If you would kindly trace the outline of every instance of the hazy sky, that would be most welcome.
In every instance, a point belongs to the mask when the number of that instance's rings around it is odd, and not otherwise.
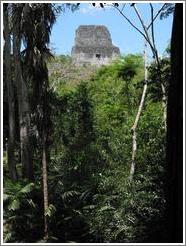
[[[97,25],[105,25],[110,31],[113,44],[119,47],[122,54],[133,53],[142,53],[143,49],[144,40],[142,36],[132,27],[130,25],[113,7],[109,6],[104,10],[102,8],[98,8],[93,7],[90,3],[83,3],[78,10],[72,13],[70,10],[67,10],[59,16],[56,23],[53,28],[51,36],[51,46],[53,50],[56,54],[71,54],[71,49],[74,44],[75,32],[79,25],[88,25],[92,24]],[[171,15],[167,18],[162,20],[158,17],[155,22],[155,38],[159,54],[162,54],[170,42],[172,26],[172,22],[173,16]],[[150,8],[148,3],[138,3],[137,6],[146,23],[150,23]],[[137,26],[141,28],[139,21],[136,16],[133,9],[130,4],[126,4],[124,10],[125,15],[131,19]],[[162,4],[158,3],[153,3],[155,13],[161,8]]]

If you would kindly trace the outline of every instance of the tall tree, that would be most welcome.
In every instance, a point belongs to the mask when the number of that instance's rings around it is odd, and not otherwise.
[[[5,81],[7,88],[8,109],[9,132],[8,143],[8,164],[9,168],[10,178],[15,181],[17,180],[17,175],[15,159],[15,105],[14,88],[12,79],[11,62],[11,52],[10,29],[9,24],[10,26],[9,11],[9,4],[5,3],[4,2],[3,8],[4,34],[4,38],[5,42],[4,49],[4,57],[5,77]]]
[[[23,31],[23,37],[25,45],[25,50],[23,51],[24,57],[24,63],[26,74],[26,79],[32,81],[33,89],[33,94],[35,99],[34,106],[35,114],[37,121],[37,127],[39,134],[39,138],[41,145],[42,172],[43,188],[44,210],[44,236],[47,240],[49,233],[47,212],[49,207],[48,182],[47,177],[48,161],[49,154],[48,149],[49,145],[50,123],[50,114],[49,99],[48,97],[49,93],[48,72],[46,63],[48,58],[51,56],[48,46],[50,39],[50,35],[52,27],[56,19],[55,12],[60,10],[53,4],[40,4],[25,4],[23,14]]]
[[[168,178],[167,188],[168,220],[168,241],[172,243],[181,243],[183,240],[183,4],[178,2],[175,6],[171,44],[171,77],[168,94],[168,101],[167,124],[167,164]]]
[[[155,41],[154,27],[154,23],[157,18],[162,12],[166,6],[166,4],[163,4],[162,6],[156,14],[154,14],[154,8],[152,4],[151,3],[149,4],[151,12],[151,16],[150,23],[146,25],[139,10],[138,11],[137,4],[133,3],[129,6],[133,7],[133,8],[140,23],[142,28],[142,31],[128,18],[124,12],[125,5],[124,3],[123,7],[119,8],[119,4],[113,4],[114,8],[120,13],[129,24],[143,36],[147,42],[152,52],[154,60],[157,66],[157,70],[156,68],[158,80],[157,82],[160,86],[162,91],[162,107],[164,112],[163,117],[164,117],[164,121],[165,131],[167,127],[166,125],[167,109],[167,100],[165,87],[162,81],[161,71],[160,60],[158,52]]]
[[[33,172],[33,168],[32,153],[29,133],[30,129],[30,113],[28,93],[28,87],[25,80],[24,81],[21,60],[21,36],[22,28],[21,30],[22,19],[24,7],[25,4],[17,4],[13,3],[12,6],[13,31],[13,50],[15,70],[15,80],[17,87],[18,100],[19,108],[19,117],[20,133],[21,155],[21,160],[23,167],[23,177],[29,180],[33,180],[34,173]]]

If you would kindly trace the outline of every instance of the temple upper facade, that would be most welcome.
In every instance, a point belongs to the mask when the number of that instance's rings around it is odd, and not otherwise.
[[[71,53],[74,64],[79,65],[89,64],[94,65],[104,65],[108,64],[114,59],[120,55],[120,51],[119,48],[113,45],[112,42],[111,36],[108,30],[105,26],[101,25],[80,25],[76,31],[75,41],[75,45],[73,46],[72,51]]]

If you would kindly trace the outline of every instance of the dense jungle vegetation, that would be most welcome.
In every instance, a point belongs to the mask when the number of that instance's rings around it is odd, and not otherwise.
[[[180,236],[170,239],[169,214],[175,207],[168,207],[168,203],[172,205],[167,188],[167,180],[170,176],[167,167],[167,154],[169,150],[166,133],[170,134],[169,122],[170,118],[168,105],[168,119],[166,123],[161,84],[165,87],[164,97],[169,98],[174,72],[174,65],[176,61],[172,61],[171,52],[175,52],[173,44],[159,61],[158,68],[156,62],[152,60],[147,65],[143,54],[130,54],[119,57],[109,65],[98,68],[89,66],[79,67],[74,67],[70,57],[64,55],[52,57],[48,46],[51,29],[55,21],[59,8],[50,4],[4,4],[4,61],[3,140],[3,208],[4,242],[11,243],[32,243],[45,242],[68,243],[93,243],[164,242],[177,240],[181,241]],[[131,177],[131,166],[133,151],[133,127],[136,117],[144,88],[148,84],[147,92],[137,126],[136,133],[137,149],[135,155],[135,168]],[[175,56],[180,55],[178,45]],[[176,8],[182,9],[182,4],[177,4]],[[158,83],[159,77],[161,71],[161,83]],[[22,41],[25,47],[21,51]],[[143,76],[148,72],[148,79]],[[177,33],[173,37],[180,37]]]

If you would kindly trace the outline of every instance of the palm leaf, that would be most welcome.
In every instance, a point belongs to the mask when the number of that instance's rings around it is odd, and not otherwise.
[[[46,210],[45,212],[45,216],[51,217],[56,211],[56,209],[54,205],[52,204],[50,204]]]
[[[9,204],[8,209],[9,210],[13,210],[14,211],[19,209],[20,207],[20,201],[15,199]]]
[[[35,183],[29,183],[29,184],[22,188],[19,192],[23,194],[28,193],[29,193],[33,190],[34,184]]]

